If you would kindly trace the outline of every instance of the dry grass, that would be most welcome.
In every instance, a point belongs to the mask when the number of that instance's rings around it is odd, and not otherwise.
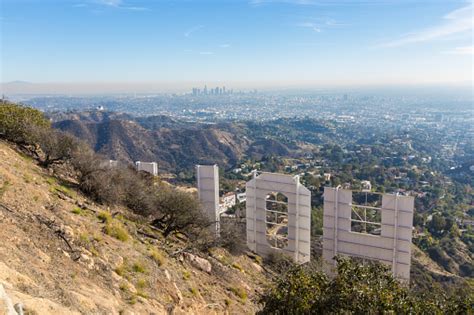
[[[104,230],[105,234],[109,235],[121,241],[125,242],[129,240],[130,236],[123,224],[117,221],[113,221],[105,225]]]
[[[156,262],[158,266],[162,266],[165,264],[166,260],[162,253],[156,249],[155,248],[151,248],[149,251],[150,255],[151,258]]]

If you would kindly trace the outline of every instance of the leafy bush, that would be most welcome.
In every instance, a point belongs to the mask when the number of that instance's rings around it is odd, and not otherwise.
[[[79,141],[74,137],[66,133],[51,128],[50,121],[45,117],[43,113],[35,109],[28,107],[10,103],[2,103],[0,106],[0,137],[18,144],[29,150],[31,154],[35,156],[42,166],[47,167],[52,164],[70,159],[77,148]]]
[[[0,137],[16,143],[25,145],[32,144],[35,138],[35,134],[31,128],[33,126],[41,128],[50,128],[50,123],[41,112],[33,108],[10,103],[2,103],[0,106]]]
[[[442,292],[417,293],[411,291],[395,279],[388,268],[378,263],[370,263],[364,266],[346,258],[338,258],[337,274],[334,279],[329,279],[323,272],[314,270],[311,266],[294,266],[282,277],[277,279],[272,287],[259,298],[264,307],[259,314],[279,314],[340,313],[370,314],[393,313],[399,314],[432,313],[436,314],[447,313],[468,313],[472,306],[473,298],[467,292],[454,294],[449,296]]]

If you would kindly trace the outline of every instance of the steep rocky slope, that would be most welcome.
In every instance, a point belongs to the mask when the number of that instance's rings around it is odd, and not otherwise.
[[[170,312],[177,314],[202,314],[225,313],[240,314],[253,313],[256,309],[255,298],[258,291],[266,285],[268,275],[255,259],[245,254],[235,256],[220,248],[212,249],[209,254],[195,253],[180,253],[185,241],[175,238],[164,240],[160,233],[146,225],[123,209],[117,208],[108,209],[92,202],[75,190],[73,179],[55,177],[36,165],[33,160],[18,153],[10,144],[0,141],[0,253],[0,282],[13,303],[23,303],[28,314],[160,314]]]
[[[0,240],[0,283],[14,303],[23,303],[28,314],[147,314],[151,313],[198,314],[228,313],[233,314],[252,314],[257,310],[256,299],[258,293],[265,288],[271,273],[264,265],[260,265],[260,259],[249,253],[234,256],[221,248],[215,248],[206,253],[195,253],[182,252],[186,242],[178,236],[165,240],[159,232],[121,208],[109,208],[94,203],[77,191],[73,179],[63,172],[56,172],[64,175],[57,177],[41,168],[31,159],[17,152],[12,145],[0,141]],[[413,244],[412,284],[430,290],[435,282],[442,282],[448,289],[450,284],[463,282],[461,278],[443,270]],[[313,258],[317,261],[320,257],[320,251],[315,250]]]

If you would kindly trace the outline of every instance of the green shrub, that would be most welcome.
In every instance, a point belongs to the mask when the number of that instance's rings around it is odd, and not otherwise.
[[[337,258],[337,274],[333,279],[329,279],[323,272],[315,270],[309,266],[294,266],[284,275],[277,278],[273,286],[266,292],[261,295],[260,302],[264,306],[259,314],[320,314],[324,313],[333,314],[424,314],[462,314],[467,313],[473,302],[472,298],[467,292],[461,293],[453,293],[450,297],[443,292],[438,293],[433,290],[426,292],[421,292],[410,291],[408,287],[398,282],[387,267],[378,263],[371,263],[363,265],[348,258]]]
[[[57,181],[54,177],[48,177],[47,176],[46,181],[49,185],[56,185]]]
[[[148,298],[148,294],[147,294],[142,290],[137,290],[137,291],[136,295],[143,298],[147,299]]]
[[[124,276],[127,271],[127,269],[128,269],[126,264],[124,263],[122,264],[121,265],[116,267],[115,270],[116,273],[121,276]]]
[[[101,242],[103,238],[101,237],[103,236],[98,233],[94,233],[93,237],[94,241],[99,242]]]
[[[196,288],[192,287],[190,288],[189,289],[190,293],[194,296],[197,296],[198,294],[198,290]]]
[[[84,213],[82,208],[78,207],[74,207],[72,211],[70,211],[74,214],[79,215],[83,215]]]
[[[187,280],[191,277],[191,273],[189,271],[185,270],[184,272],[183,270],[183,274],[182,278],[185,280]]]
[[[93,255],[97,257],[98,256],[100,255],[99,251],[93,246],[92,245],[89,249],[89,250]]]
[[[98,215],[97,214],[97,218],[103,222],[104,223],[110,223],[112,221],[112,217],[110,213],[111,212],[105,211],[100,211]]]
[[[90,242],[89,234],[86,232],[84,232],[80,234],[79,237],[80,242],[85,246],[89,244]]]
[[[129,240],[130,236],[124,226],[120,222],[116,221],[112,221],[105,226],[104,230],[106,234],[124,242],[128,240]]]
[[[129,287],[127,283],[123,282],[121,284],[120,282],[119,289],[122,291],[127,292],[129,291]]]
[[[135,295],[131,295],[129,299],[128,298],[128,302],[131,306],[132,305],[136,304],[137,300],[137,299]]]
[[[137,273],[145,273],[147,272],[145,264],[142,262],[136,261],[132,266],[132,270]]]
[[[139,289],[143,289],[147,287],[148,287],[148,283],[146,279],[140,278],[142,279],[137,280],[136,287]]]
[[[234,268],[240,271],[240,272],[244,272],[244,270],[239,264],[235,263],[233,263],[232,266]]]
[[[0,137],[20,144],[30,144],[34,142],[35,138],[35,134],[30,127],[50,128],[50,123],[43,113],[38,110],[28,107],[11,103],[0,104]]]
[[[241,287],[231,287],[230,290],[238,297],[244,302],[247,300],[247,293],[245,289]]]

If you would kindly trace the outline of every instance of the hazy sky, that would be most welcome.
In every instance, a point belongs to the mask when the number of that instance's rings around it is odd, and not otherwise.
[[[259,82],[279,84],[330,84],[456,83],[472,81],[473,65],[473,5],[471,1],[449,0],[254,0],[247,1],[229,0],[200,1],[131,0],[0,0],[2,6],[0,15],[1,29],[1,82],[19,80],[37,82],[175,82]]]

